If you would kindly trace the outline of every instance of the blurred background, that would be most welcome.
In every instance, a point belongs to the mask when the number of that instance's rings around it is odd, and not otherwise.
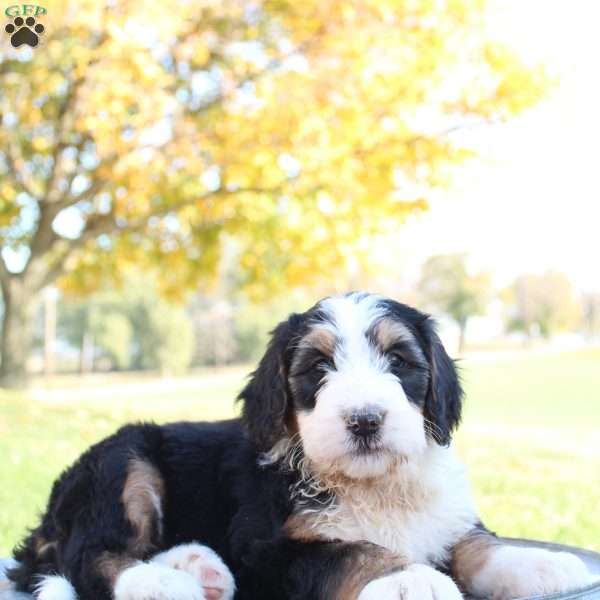
[[[306,309],[324,295],[356,289],[374,290],[434,313],[448,350],[459,359],[468,402],[456,449],[469,467],[484,521],[502,534],[540,538],[600,549],[600,273],[598,146],[600,134],[597,26],[600,8],[594,0],[339,0],[59,1],[41,1],[35,19],[45,27],[37,46],[13,47],[2,25],[0,49],[0,279],[2,298],[0,309],[0,555],[6,555],[43,507],[53,478],[86,447],[127,421],[224,418],[236,414],[235,396],[264,347],[270,329],[291,311]],[[6,25],[24,5],[1,6]]]

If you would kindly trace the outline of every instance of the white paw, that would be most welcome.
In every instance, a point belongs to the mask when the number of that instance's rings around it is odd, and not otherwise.
[[[371,581],[361,592],[357,600],[461,600],[463,596],[454,582],[447,576],[428,566],[420,564],[413,564],[402,571]]]
[[[114,591],[114,600],[206,600],[202,588],[195,578],[187,573],[158,564],[140,563],[123,571],[117,579]]]
[[[151,562],[161,564],[191,574],[202,586],[206,600],[231,600],[235,592],[235,586],[234,579],[230,571],[218,554],[208,547],[195,543],[175,547],[154,557]]]
[[[473,579],[473,592],[478,596],[499,600],[509,600],[567,591],[583,587],[591,583],[592,578],[584,563],[575,555],[564,552],[553,552],[538,548],[524,548],[513,546],[502,546],[495,551],[479,573]]]

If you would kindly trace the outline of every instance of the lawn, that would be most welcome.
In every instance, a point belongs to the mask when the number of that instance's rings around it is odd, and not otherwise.
[[[600,551],[600,349],[568,353],[463,362],[462,373],[468,399],[463,425],[456,439],[456,450],[469,467],[476,497],[485,523],[505,535],[529,537],[574,544]],[[52,479],[86,447],[128,420],[140,420],[215,419],[231,415],[235,410],[233,400],[248,369],[234,368],[201,373],[193,377],[168,380],[126,376],[96,377],[81,381],[59,380],[50,387],[35,387],[25,395],[0,391],[0,556],[6,555],[43,508]]]

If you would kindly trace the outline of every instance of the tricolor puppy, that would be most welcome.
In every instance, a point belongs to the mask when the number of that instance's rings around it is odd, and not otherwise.
[[[32,592],[41,600],[192,600],[237,598],[251,600],[456,600],[467,594],[481,598],[500,600],[558,592],[586,584],[589,576],[583,563],[573,555],[504,545],[480,523],[463,470],[448,447],[461,413],[461,390],[454,365],[447,355],[428,316],[405,305],[373,295],[356,293],[325,299],[303,314],[294,314],[276,328],[265,356],[242,393],[243,418],[224,422],[130,425],[92,448],[56,482],[43,521],[14,553],[20,564],[10,575],[18,589]]]

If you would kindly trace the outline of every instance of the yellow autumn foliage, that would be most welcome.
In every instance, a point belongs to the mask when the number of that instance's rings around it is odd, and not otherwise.
[[[409,213],[426,209],[431,188],[446,184],[453,167],[471,154],[447,133],[475,120],[506,119],[537,102],[548,85],[543,70],[524,65],[510,49],[489,38],[485,0],[240,0],[77,2],[51,0],[39,19],[46,26],[39,47],[14,49],[4,42],[0,55],[0,108],[4,121],[0,136],[0,223],[3,246],[26,258],[13,275],[23,277],[32,293],[54,280],[74,291],[92,291],[104,278],[115,278],[127,264],[155,266],[164,288],[173,292],[209,279],[214,272],[223,235],[237,240],[244,283],[253,295],[319,278],[325,282],[350,263],[368,264],[370,235],[397,230]]]

